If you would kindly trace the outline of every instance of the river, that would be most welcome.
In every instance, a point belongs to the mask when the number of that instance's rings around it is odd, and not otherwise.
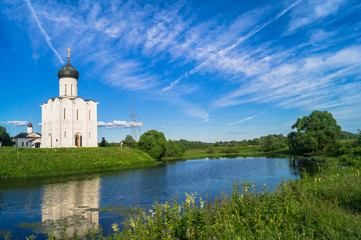
[[[33,234],[39,239],[45,239],[47,234],[56,231],[58,237],[61,230],[71,235],[76,231],[79,236],[92,226],[101,226],[105,235],[112,234],[111,223],[122,223],[124,214],[130,211],[130,207],[137,207],[150,208],[157,198],[161,203],[178,196],[178,202],[183,202],[185,198],[185,193],[198,193],[197,197],[208,198],[212,199],[223,192],[231,194],[234,182],[249,182],[260,188],[265,184],[271,190],[284,179],[297,179],[301,177],[301,171],[302,167],[299,161],[293,159],[277,158],[256,158],[252,157],[244,158],[235,158],[203,159],[171,162],[157,167],[118,171],[114,172],[65,177],[40,178],[21,180],[12,180],[0,182],[0,236],[7,232],[11,233],[12,238],[24,239]]]

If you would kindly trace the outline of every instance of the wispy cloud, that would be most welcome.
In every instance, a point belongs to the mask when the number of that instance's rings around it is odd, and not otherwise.
[[[107,122],[99,121],[97,124],[98,127],[113,128],[125,128],[138,127],[143,126],[143,123],[141,122],[130,122],[118,120],[114,120],[113,122]]]
[[[236,135],[240,135],[247,134],[247,132],[240,132],[234,131],[230,131],[225,134]]]
[[[298,8],[293,11],[291,15],[291,19],[289,23],[289,31],[293,31],[297,30],[297,29],[315,22],[316,21],[334,14],[337,13],[342,6],[349,1],[345,0],[327,0],[319,1],[307,0],[302,8]]]
[[[255,27],[249,32],[246,35],[239,37],[237,41],[231,45],[223,49],[218,51],[215,53],[210,53],[206,60],[197,65],[197,66],[188,72],[183,75],[179,78],[171,83],[168,87],[164,87],[162,91],[166,91],[170,89],[180,82],[183,78],[187,77],[194,74],[198,72],[203,68],[208,65],[214,65],[213,62],[219,58],[223,59],[223,56],[238,46],[245,41],[250,38],[263,29],[275,21],[276,21],[284,15],[291,9],[298,4],[304,0],[298,0],[283,10],[275,16],[271,18],[267,21],[262,24],[258,25]]]
[[[245,118],[235,122],[227,124],[229,125],[227,126],[232,126],[237,124],[245,122],[255,118],[264,114],[264,112],[260,113],[259,114],[248,117]]]
[[[49,36],[42,26],[41,22],[40,22],[38,17],[30,1],[31,0],[25,0],[26,4],[27,4],[28,8],[30,11],[32,16],[41,32],[45,39],[47,44],[55,54],[62,65],[64,62],[58,53],[53,46],[51,38]]]
[[[322,53],[311,57],[299,58],[292,63],[284,64],[276,67],[269,71],[260,72],[258,79],[254,79],[250,84],[244,84],[240,88],[213,102],[213,107],[224,107],[253,102],[260,103],[275,103],[280,106],[288,108],[300,107],[303,108],[330,108],[342,105],[348,104],[346,97],[355,100],[359,98],[358,92],[361,88],[361,83],[356,80],[361,73],[360,67],[361,49],[359,46],[351,46],[333,53]]]
[[[275,107],[286,108],[332,108],[342,113],[342,108],[356,108],[354,102],[359,99],[361,69],[359,64],[361,57],[360,47],[361,35],[361,26],[359,22],[351,26],[343,23],[347,16],[340,14],[341,10],[356,18],[360,5],[356,10],[353,1],[337,0],[314,1],[310,0],[274,1],[256,5],[255,9],[240,10],[231,17],[227,17],[222,14],[200,19],[198,15],[202,9],[193,8],[193,4],[182,0],[174,4],[155,2],[144,4],[140,1],[102,1],[88,0],[78,5],[60,3],[44,4],[35,1],[25,0],[24,10],[30,10],[30,16],[19,15],[13,18],[20,22],[23,17],[27,21],[35,21],[35,29],[28,29],[32,42],[38,42],[38,28],[49,46],[61,61],[55,49],[65,49],[70,46],[74,51],[73,61],[89,68],[88,76],[123,90],[138,91],[146,99],[159,100],[175,105],[185,115],[206,121],[210,119],[211,110],[248,103],[271,104]],[[13,11],[20,11],[21,6],[13,4]],[[212,94],[196,95],[213,90]],[[189,92],[185,83],[191,86]],[[21,24],[27,28],[30,24]]]
[[[25,126],[29,123],[26,121],[8,121],[6,122],[0,122],[0,124],[13,125],[11,126],[18,127]]]

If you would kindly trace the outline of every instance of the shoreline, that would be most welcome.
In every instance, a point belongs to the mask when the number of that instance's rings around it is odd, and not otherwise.
[[[15,148],[0,148],[0,181],[5,181],[11,179],[22,179],[38,177],[69,176],[82,174],[107,172],[125,169],[131,169],[145,167],[153,167],[159,165],[160,162],[150,157],[148,154],[141,151],[127,148],[84,148],[80,149],[76,148],[33,149]]]

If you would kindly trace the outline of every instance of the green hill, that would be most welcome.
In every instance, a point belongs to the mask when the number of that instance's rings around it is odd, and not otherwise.
[[[20,148],[6,148],[0,148],[0,179],[11,178],[43,176],[48,176],[67,175],[84,173],[110,171],[113,170],[134,168],[148,166],[155,166],[159,164],[158,162],[142,151],[126,148],[74,148],[42,149]]]

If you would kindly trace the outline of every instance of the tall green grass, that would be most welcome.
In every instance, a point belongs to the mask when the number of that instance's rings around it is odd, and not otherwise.
[[[81,173],[97,172],[140,167],[147,166],[154,166],[159,164],[158,162],[142,151],[126,148],[113,148],[75,148],[41,149],[15,148],[0,148],[0,178],[14,178],[41,176],[46,176],[65,175]]]
[[[190,149],[186,150],[182,157],[176,157],[178,158],[173,157],[163,158],[161,159],[165,161],[169,160],[186,159],[193,159],[209,157],[235,156],[245,156],[243,157],[252,156],[263,156],[269,154],[269,152],[265,152],[263,147],[261,146],[243,146],[239,147],[218,147],[204,148]]]
[[[361,182],[358,170],[351,168],[346,170],[338,169],[329,170],[312,178],[308,177],[295,181],[289,181],[282,183],[274,193],[267,190],[256,192],[255,188],[249,184],[243,184],[241,188],[235,187],[231,196],[223,195],[213,201],[205,201],[201,199],[196,200],[196,194],[187,195],[186,201],[180,205],[176,200],[164,204],[156,203],[153,208],[146,211],[140,211],[138,215],[131,217],[125,224],[125,229],[123,233],[115,232],[113,238],[118,239],[361,239],[361,218],[359,214],[361,210]],[[113,227],[117,232],[117,225]]]

